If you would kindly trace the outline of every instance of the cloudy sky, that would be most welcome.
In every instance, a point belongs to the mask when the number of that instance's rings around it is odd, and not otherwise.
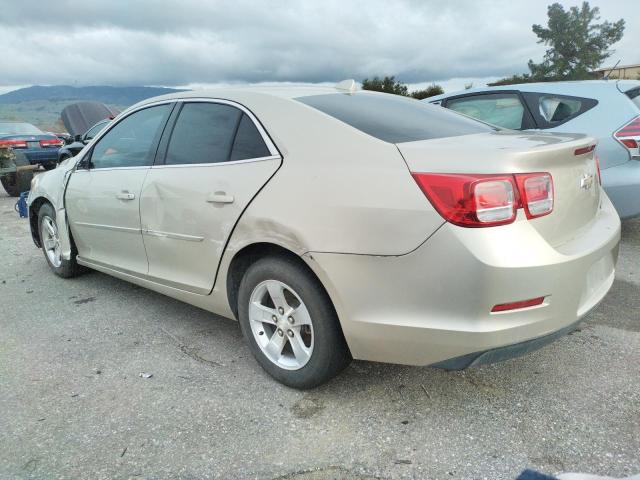
[[[358,0],[272,1],[244,0],[224,1],[202,0],[0,0],[0,56],[2,60],[0,92],[27,85],[151,85],[184,86],[256,82],[334,82],[347,78],[361,79],[373,75],[395,75],[400,80],[418,87],[435,81],[449,90],[462,88],[465,83],[472,82],[477,86],[493,79],[526,71],[527,59],[540,60],[546,47],[537,44],[531,29],[532,23],[546,23],[546,7],[552,0]],[[623,40],[614,46],[616,51],[608,64],[621,59],[623,64],[640,63],[638,0],[592,0],[590,4],[600,6],[602,18],[613,21],[624,17],[628,24]],[[565,6],[577,5],[579,1],[560,1]]]

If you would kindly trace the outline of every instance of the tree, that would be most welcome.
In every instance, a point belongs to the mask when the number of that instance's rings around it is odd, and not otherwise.
[[[365,78],[362,82],[362,89],[394,94],[405,96],[408,96],[408,87],[404,84],[395,80],[395,76],[386,76],[382,79],[376,76],[371,79]]]
[[[410,92],[407,85],[399,81],[395,80],[395,76],[385,76],[382,78],[375,76],[371,79],[365,78],[362,82],[362,89],[387,93],[410,97],[418,99],[422,99],[444,93],[442,87],[434,83],[425,89]]]
[[[443,87],[434,83],[425,89],[413,91],[410,95],[413,98],[420,100],[430,97],[442,94],[444,93]]]
[[[625,25],[624,18],[614,22],[605,21],[601,23],[595,23],[600,19],[598,7],[590,7],[589,2],[584,1],[580,7],[572,7],[567,10],[559,3],[550,4],[547,11],[548,21],[546,27],[535,24],[531,28],[538,38],[538,42],[549,46],[541,63],[536,63],[531,60],[527,63],[531,74],[518,75],[498,81],[491,85],[502,85],[521,82],[590,79],[594,77],[592,71],[600,67],[603,62],[613,54],[609,47],[619,41],[623,36]]]

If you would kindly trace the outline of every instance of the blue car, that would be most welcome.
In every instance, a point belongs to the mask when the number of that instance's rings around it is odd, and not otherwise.
[[[432,97],[424,100],[501,127],[518,130],[537,130],[567,133],[583,133],[598,139],[597,152],[600,163],[602,184],[622,219],[640,215],[640,81],[622,80],[594,80],[521,84],[471,89]]]
[[[45,133],[29,123],[0,121],[0,145],[9,147],[24,154],[30,164],[34,165],[39,164],[48,170],[56,167],[58,160],[58,151],[60,147],[64,145],[64,141],[52,134]]]

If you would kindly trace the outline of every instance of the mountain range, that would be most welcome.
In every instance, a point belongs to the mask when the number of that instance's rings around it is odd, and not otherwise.
[[[60,118],[60,113],[67,105],[80,101],[95,101],[103,103],[118,110],[122,110],[129,106],[147,98],[182,91],[177,89],[161,87],[132,86],[126,87],[102,86],[94,86],[78,87],[62,85],[58,86],[34,86],[23,88],[0,95],[0,120],[21,121],[30,123],[45,131],[63,132],[65,128]]]

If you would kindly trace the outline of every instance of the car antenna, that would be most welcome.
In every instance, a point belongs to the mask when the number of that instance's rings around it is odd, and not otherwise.
[[[621,60],[619,59],[616,63],[609,71],[604,77],[604,80],[608,80],[609,76],[616,68],[620,62]]]
[[[341,90],[346,91],[350,93],[354,93],[356,91],[357,87],[357,82],[353,79],[348,79],[340,82],[336,84],[334,88],[338,90]]]

